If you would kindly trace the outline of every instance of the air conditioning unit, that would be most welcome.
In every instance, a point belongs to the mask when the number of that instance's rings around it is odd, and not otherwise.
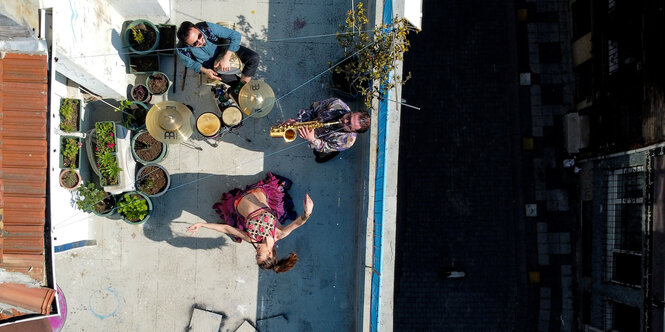
[[[580,149],[585,148],[589,146],[589,120],[587,115],[579,115],[579,113],[569,113],[564,116],[564,134],[565,144],[567,152],[571,154],[578,153]]]
[[[588,325],[584,325],[584,332],[604,332],[604,330],[602,329],[596,328],[592,326]]]

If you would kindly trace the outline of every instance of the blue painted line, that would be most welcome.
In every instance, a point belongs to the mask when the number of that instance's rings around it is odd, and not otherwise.
[[[387,146],[386,141],[386,137],[388,126],[388,103],[387,101],[390,97],[390,92],[385,99],[379,102],[378,119],[378,138],[376,170],[375,181],[374,224],[373,249],[373,257],[372,261],[373,267],[371,286],[370,307],[370,331],[379,331],[379,320],[380,314],[382,258],[383,240],[383,218],[385,183],[386,152]],[[384,3],[382,20],[384,25],[391,24],[393,15],[392,4],[392,0],[385,0]]]
[[[68,250],[85,246],[89,246],[96,245],[96,240],[82,240],[84,241],[79,241],[66,244],[54,247],[54,250],[56,253]]]

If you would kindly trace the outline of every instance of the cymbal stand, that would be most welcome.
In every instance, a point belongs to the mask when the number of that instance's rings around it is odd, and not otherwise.
[[[220,139],[221,138],[225,135],[230,133],[235,135],[247,141],[248,142],[252,142],[251,140],[239,134],[238,129],[242,126],[242,122],[240,125],[238,125],[228,128],[224,128],[216,138],[216,139]]]
[[[194,143],[189,139],[187,139],[187,140],[180,143],[182,145],[191,149],[194,149],[199,151],[203,151],[203,149]]]

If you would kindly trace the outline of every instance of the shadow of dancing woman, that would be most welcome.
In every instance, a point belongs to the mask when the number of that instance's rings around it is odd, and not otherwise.
[[[225,222],[225,224],[208,223],[197,223],[188,227],[187,231],[194,235],[198,229],[202,227],[231,235],[238,242],[246,241],[253,245],[256,251],[256,259],[258,266],[265,270],[272,270],[278,273],[285,272],[293,268],[299,258],[293,252],[284,258],[278,260],[275,243],[291,234],[294,230],[303,225],[312,213],[314,203],[307,193],[303,201],[304,213],[296,218],[292,202],[288,193],[292,183],[290,179],[268,173],[265,179],[249,186],[244,191],[236,188],[222,195],[220,202],[214,204],[213,208]],[[281,225],[287,220],[295,220],[285,226]]]

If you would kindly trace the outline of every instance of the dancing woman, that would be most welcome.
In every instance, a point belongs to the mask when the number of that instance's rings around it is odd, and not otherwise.
[[[272,270],[278,273],[285,272],[293,268],[299,258],[293,252],[287,257],[278,260],[275,246],[276,242],[286,237],[307,221],[313,210],[313,202],[307,193],[303,201],[304,213],[286,226],[281,225],[285,220],[292,219],[294,212],[289,213],[288,198],[285,212],[285,197],[289,197],[286,193],[290,187],[291,180],[268,173],[264,180],[252,185],[247,186],[245,190],[235,189],[223,194],[220,202],[216,203],[213,208],[227,224],[203,223],[196,223],[186,229],[192,235],[201,227],[210,229],[233,236],[237,242],[246,241],[253,245],[256,251],[256,261],[260,268],[267,270]]]

